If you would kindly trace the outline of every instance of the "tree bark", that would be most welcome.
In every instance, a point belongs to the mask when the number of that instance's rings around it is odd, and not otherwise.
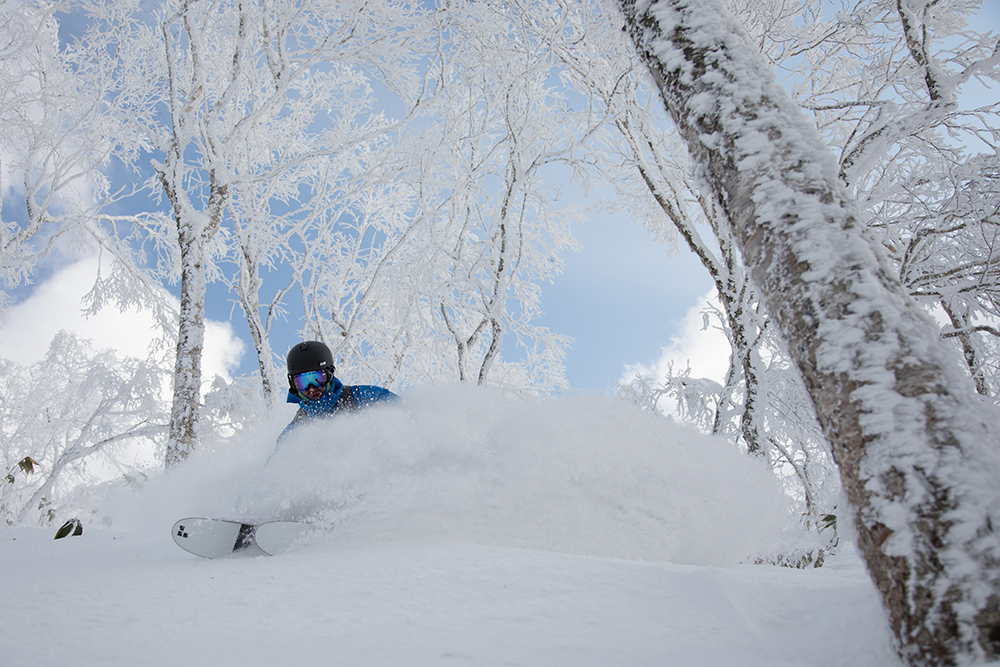
[[[228,189],[227,185],[218,183],[214,172],[211,171],[207,214],[195,214],[189,207],[173,206],[181,257],[180,309],[171,416],[165,463],[168,468],[184,462],[197,446],[197,426],[201,404],[202,359],[204,344],[207,282],[206,255],[208,245],[221,225]]]
[[[201,361],[204,344],[204,321],[206,290],[206,281],[204,267],[204,247],[198,238],[190,239],[190,225],[179,224],[182,269],[181,274],[179,326],[175,361],[173,398],[165,464],[168,468],[184,462],[197,446],[197,423],[200,409]]]
[[[901,656],[912,665],[953,665],[1000,657],[1000,542],[992,524],[1000,515],[1000,443],[995,412],[979,401],[955,354],[938,338],[936,326],[912,301],[861,234],[857,209],[838,179],[837,164],[816,131],[775,81],[767,66],[717,0],[620,0],[627,27],[700,171],[703,187],[717,197],[729,218],[742,255],[802,375],[837,462],[852,509],[858,547],[881,594]]]

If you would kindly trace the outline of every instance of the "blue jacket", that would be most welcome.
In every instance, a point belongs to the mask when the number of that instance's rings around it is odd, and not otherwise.
[[[326,416],[331,416],[340,412],[347,412],[365,407],[373,403],[392,401],[398,399],[397,395],[387,389],[372,385],[354,385],[349,387],[350,400],[341,401],[345,386],[340,380],[334,377],[332,384],[317,400],[308,400],[289,390],[286,401],[301,406],[293,419],[277,438],[279,444],[300,422]]]

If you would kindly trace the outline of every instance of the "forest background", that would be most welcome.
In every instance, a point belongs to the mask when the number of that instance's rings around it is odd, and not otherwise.
[[[213,167],[204,156],[212,123],[258,123],[219,159],[234,183],[267,184],[269,195],[228,194],[206,270],[204,369],[198,391],[271,391],[270,404],[282,401],[281,356],[300,337],[325,339],[335,347],[344,378],[402,389],[415,383],[463,380],[530,392],[615,391],[650,409],[669,413],[756,451],[755,412],[809,413],[803,401],[775,409],[779,388],[755,410],[755,394],[768,392],[761,377],[748,394],[745,377],[766,374],[784,388],[787,365],[758,325],[736,324],[737,334],[759,339],[733,354],[734,312],[719,303],[713,284],[728,279],[751,311],[758,303],[741,276],[727,277],[719,264],[740,262],[713,235],[683,154],[628,44],[613,31],[615,7],[601,4],[519,6],[513,3],[418,8],[386,25],[366,24],[371,40],[382,30],[410,31],[392,54],[395,71],[351,52],[343,56],[347,80],[330,83],[293,131],[319,155],[287,157],[289,173],[268,174],[266,162],[238,166],[252,144],[277,151],[260,137],[269,124],[293,115],[297,91],[284,90],[275,110],[255,110],[238,121],[171,107],[171,77],[184,80],[157,51],[156,19],[179,35],[193,29],[154,5],[8,3],[3,181],[5,300],[2,355],[31,377],[43,377],[49,343],[61,329],[94,341],[86,356],[111,347],[167,379],[173,370],[181,260],[162,178],[153,172],[184,120],[202,128],[189,136],[180,184],[195,208],[208,209]],[[919,68],[909,63],[898,12],[883,3],[837,7],[835,3],[774,2],[731,5],[793,93],[822,123],[846,160],[853,141],[867,150],[865,178],[854,177],[874,216],[915,205],[945,207],[945,193],[930,202],[912,163],[945,154],[954,165],[995,145],[995,94],[987,66],[953,82],[959,110],[906,129],[908,140],[869,146],[857,139],[891,107],[897,123],[924,112]],[[992,3],[937,4],[929,45],[945,63],[965,60],[970,43],[986,49],[1000,10]],[[825,459],[812,419],[772,421],[794,444],[771,448],[772,465],[805,479],[813,458]],[[977,322],[976,332],[955,339],[973,351],[983,390],[995,396],[992,309],[964,303],[956,316]],[[439,274],[408,291],[391,289],[392,254],[424,253],[437,244]],[[368,141],[349,163],[337,163],[339,182],[313,186],[318,163],[334,161],[344,142]],[[205,78],[231,96],[237,72],[207,46]],[[8,469],[33,450],[50,468],[66,452],[22,441],[4,456]],[[142,427],[162,455],[165,416],[159,413]],[[229,22],[196,26],[206,34],[239,35],[238,11]],[[194,68],[198,45],[181,39],[172,58]],[[244,87],[276,76],[246,58]],[[406,337],[437,341],[405,345],[409,360],[378,355]],[[128,30],[143,38],[145,51],[125,60]],[[517,204],[516,253],[501,248]],[[447,126],[472,109],[478,116],[464,133]],[[435,153],[411,127],[441,132]],[[826,47],[824,40],[850,33],[857,47]],[[421,225],[450,239],[420,246]],[[497,68],[490,49],[508,49],[518,57]],[[433,213],[426,213],[418,188],[433,190]],[[420,274],[410,256],[395,262],[407,275]],[[752,349],[768,370],[750,369],[746,349]],[[925,226],[891,233],[924,240]],[[920,184],[879,185],[903,173]],[[674,200],[672,206],[656,188],[654,169]],[[4,422],[12,434],[28,428],[9,415]],[[295,55],[319,60],[314,42]],[[294,198],[296,179],[313,190]],[[357,106],[332,108],[338,94]],[[455,189],[459,164],[467,191]],[[924,299],[943,318],[939,298]],[[516,256],[516,271],[496,268]],[[309,256],[317,241],[334,246]],[[490,298],[502,280],[506,298]],[[338,271],[341,285],[321,284]],[[873,79],[873,68],[895,67]],[[95,99],[117,103],[99,110]],[[609,64],[598,79],[596,62]]]

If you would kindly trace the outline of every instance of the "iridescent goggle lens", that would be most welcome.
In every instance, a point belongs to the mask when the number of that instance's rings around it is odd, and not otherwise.
[[[314,386],[318,388],[324,387],[330,379],[330,371],[323,369],[315,371],[301,373],[293,376],[293,383],[296,389],[300,392],[305,392],[310,386]]]

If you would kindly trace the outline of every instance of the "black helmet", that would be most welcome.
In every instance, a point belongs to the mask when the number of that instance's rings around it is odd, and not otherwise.
[[[301,373],[323,369],[327,369],[332,373],[334,369],[334,361],[332,353],[326,344],[318,341],[305,341],[294,346],[287,355],[287,370],[290,383],[293,376]]]

